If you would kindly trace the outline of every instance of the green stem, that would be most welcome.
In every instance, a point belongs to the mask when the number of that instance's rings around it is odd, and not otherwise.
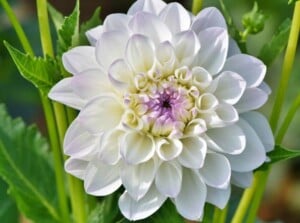
[[[300,3],[298,0],[295,4],[294,12],[291,29],[288,42],[287,48],[284,59],[281,77],[277,93],[275,99],[275,101],[271,115],[270,121],[271,127],[274,133],[276,131],[282,108],[283,103],[287,89],[290,76],[292,68],[294,61],[297,45],[299,33],[300,25]]]
[[[300,95],[298,95],[298,96],[294,101],[288,111],[286,117],[285,117],[283,122],[280,128],[279,129],[276,139],[276,143],[278,144],[281,143],[287,130],[290,125],[292,120],[300,106]]]
[[[197,12],[200,12],[202,5],[202,0],[193,0],[192,9],[192,13],[195,15],[199,13]]]
[[[293,18],[292,25],[289,37],[288,44],[284,59],[281,77],[280,85],[278,89],[280,89],[277,93],[275,101],[270,120],[270,124],[272,128],[273,132],[275,132],[277,127],[278,121],[280,117],[280,112],[282,108],[284,98],[293,63],[294,63],[295,55],[299,33],[300,21],[300,1],[296,1]],[[245,190],[235,215],[233,219],[232,223],[237,223],[244,222],[245,215],[247,214],[247,210],[250,210],[249,215],[250,219],[246,221],[249,223],[252,219],[252,223],[254,221],[259,205],[263,195],[270,169],[271,168],[266,168],[268,169],[256,171],[254,175],[253,185],[249,188]],[[276,138],[276,142],[280,143],[286,131],[286,129],[281,133],[281,139]]]
[[[85,198],[83,189],[82,184],[79,180],[70,175],[67,175],[68,180],[70,189],[70,196],[71,200],[72,210],[74,217],[75,222],[80,223],[86,223],[86,217]],[[43,51],[45,56],[47,55],[51,57],[54,57],[52,42],[50,32],[48,15],[47,8],[47,0],[37,0],[38,16],[39,20],[39,24],[41,35],[41,39]],[[53,106],[55,114],[56,119],[56,123],[60,141],[60,148],[62,148],[64,137],[65,132],[68,126],[68,120],[64,106],[58,103],[53,102]]]
[[[225,223],[226,221],[227,214],[228,210],[228,206],[227,205],[224,209],[220,209],[216,207],[214,211],[214,214],[212,223]]]
[[[62,216],[62,221],[67,223],[71,221],[69,221],[69,216],[68,201],[65,189],[64,180],[64,171],[62,162],[62,158],[60,152],[59,140],[57,135],[55,123],[54,118],[54,114],[52,109],[51,104],[47,97],[43,96],[40,91],[40,96],[43,108],[49,136],[50,146],[51,147],[54,160],[54,168],[56,180],[56,187],[58,195],[60,211]],[[25,52],[34,57],[34,52],[26,36],[24,31],[17,18],[15,14],[6,0],[1,0],[1,3],[16,32],[18,37]]]

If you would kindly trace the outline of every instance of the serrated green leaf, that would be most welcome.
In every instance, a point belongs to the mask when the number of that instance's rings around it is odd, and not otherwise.
[[[23,53],[18,50],[5,41],[4,43],[11,56],[21,75],[39,89],[42,93],[47,94],[53,85],[57,82],[58,74],[58,67],[55,61],[49,58],[44,59],[30,56]]]
[[[268,157],[270,158],[270,162],[267,163],[270,164],[271,164],[284,160],[295,158],[300,156],[300,150],[294,150],[286,149],[278,145],[276,145],[275,149],[268,153]]]
[[[270,41],[267,42],[262,48],[259,54],[259,57],[268,67],[276,58],[285,48],[287,44],[289,36],[289,34],[291,26],[291,21],[288,17],[288,19],[284,20],[275,33]]]
[[[97,7],[90,19],[84,23],[80,26],[80,44],[84,45],[88,43],[87,39],[85,35],[85,32],[90,29],[95,27],[101,24],[100,14],[101,10],[101,7]]]
[[[62,26],[64,22],[64,16],[52,6],[53,5],[48,4],[48,10],[51,18],[53,22],[56,29],[57,30],[59,30]]]
[[[58,29],[58,55],[62,55],[62,53],[66,52],[70,47],[75,46],[79,44],[79,13],[80,15],[79,8],[79,0],[77,0],[76,5],[73,11],[70,16],[65,17],[60,29]]]
[[[50,158],[47,152],[48,146],[45,140],[34,126],[26,127],[24,123],[21,119],[11,119],[8,115],[4,106],[0,104],[0,175],[9,186],[9,192],[16,202],[19,209],[26,216],[35,222],[44,223],[53,223],[60,222],[60,219],[57,208],[58,207],[57,200],[56,189],[52,186],[55,181],[53,168],[50,164]]]
[[[18,211],[15,202],[8,196],[7,192],[8,188],[6,183],[0,179],[0,218],[1,222],[17,223],[19,222],[18,215]]]

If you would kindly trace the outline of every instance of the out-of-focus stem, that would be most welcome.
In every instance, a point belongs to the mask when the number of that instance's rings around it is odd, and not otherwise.
[[[193,0],[192,9],[192,13],[195,15],[199,13],[197,12],[200,12],[202,5],[202,0]]]

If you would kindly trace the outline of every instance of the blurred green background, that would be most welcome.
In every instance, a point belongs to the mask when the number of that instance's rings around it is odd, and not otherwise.
[[[11,44],[20,49],[21,47],[15,33],[2,9],[0,7],[0,103],[6,103],[9,113],[14,117],[21,116],[28,123],[37,123],[40,129],[45,133],[45,128],[42,110],[36,89],[19,75],[17,70],[3,44],[3,40],[7,41]],[[300,223],[300,160],[292,160],[292,161],[276,164],[273,169],[266,192],[266,195],[259,212],[260,217],[266,221],[277,222]],[[293,11],[293,5],[288,5],[286,0],[257,0],[259,7],[267,16],[267,18],[264,29],[261,33],[249,37],[247,43],[248,52],[256,57],[260,50],[265,43],[269,42],[273,34],[280,24],[287,18],[291,18]],[[35,11],[35,0],[9,0],[21,22],[37,55],[41,55],[38,26]],[[104,19],[107,14],[119,12],[126,12],[129,7],[134,1],[132,0],[81,0],[81,21],[84,21],[91,16],[94,10],[97,6],[101,5],[101,18]],[[261,111],[267,116],[270,116],[270,111],[274,101],[274,94],[277,90],[278,79],[281,69],[283,57],[283,52],[269,68],[265,81],[271,86],[273,92],[268,102]],[[252,9],[254,1],[250,0],[223,0],[229,12],[238,28],[242,29],[241,19],[244,14]],[[300,51],[298,50],[284,108],[283,115],[291,103],[300,92]],[[294,119],[284,140],[283,145],[288,148],[300,149],[300,115],[298,114]],[[51,4],[65,15],[69,15],[75,4],[75,0],[50,0]],[[217,6],[220,10],[220,4],[218,0],[203,0],[203,7],[212,6]],[[182,3],[187,9],[191,8],[192,0],[183,0],[178,2]],[[0,213],[8,209],[15,212],[14,205],[9,206],[0,206]],[[17,221],[17,217],[14,219],[0,219],[0,222],[13,222]],[[0,187],[0,201],[7,195],[1,191]]]

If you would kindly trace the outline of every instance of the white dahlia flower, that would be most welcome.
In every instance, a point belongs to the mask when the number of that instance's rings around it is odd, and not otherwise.
[[[274,147],[274,140],[268,123],[264,116],[254,110],[259,108],[267,101],[270,90],[263,80],[267,67],[258,59],[249,55],[241,54],[236,44],[229,36],[224,18],[216,8],[205,8],[195,17],[178,3],[167,4],[160,0],[138,0],[132,5],[127,14],[111,14],[105,19],[103,24],[86,32],[92,46],[78,46],[63,54],[63,62],[65,69],[73,75],[58,82],[50,91],[48,97],[81,111],[67,131],[64,143],[64,153],[70,156],[65,165],[66,171],[83,180],[86,192],[96,196],[104,196],[112,193],[122,186],[126,189],[119,199],[119,208],[125,217],[132,220],[144,219],[157,211],[169,197],[181,215],[188,219],[195,220],[202,217],[205,201],[223,209],[229,200],[231,184],[243,187],[249,187],[252,177],[252,172],[266,161],[266,153]]]

